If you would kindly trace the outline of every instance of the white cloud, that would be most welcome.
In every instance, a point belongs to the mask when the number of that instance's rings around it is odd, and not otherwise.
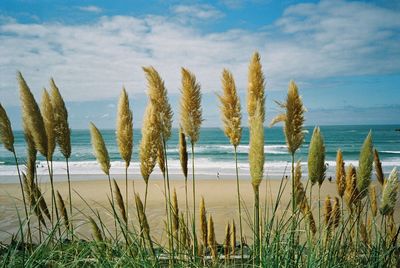
[[[89,12],[96,13],[100,13],[104,10],[103,9],[97,6],[89,5],[91,6],[82,6],[78,7],[79,10]]]
[[[179,16],[180,16],[185,19],[199,19],[204,20],[217,19],[223,17],[224,14],[211,5],[203,4],[196,4],[192,5],[177,5],[172,7],[172,12]]]
[[[347,75],[362,75],[396,73],[400,73],[400,53],[399,32],[400,22],[395,11],[357,2],[331,1],[323,1],[316,4],[302,4],[289,7],[276,23],[256,32],[234,29],[223,32],[202,33],[197,27],[161,16],[130,17],[124,16],[102,17],[95,23],[80,25],[69,25],[57,23],[32,24],[23,24],[12,20],[0,21],[0,89],[2,102],[17,103],[18,95],[15,76],[17,70],[21,70],[33,91],[39,94],[42,87],[48,85],[48,79],[53,75],[66,99],[77,101],[117,98],[123,84],[130,93],[144,92],[146,85],[141,65],[153,65],[165,80],[168,91],[178,93],[180,86],[180,66],[186,66],[195,73],[204,91],[216,91],[220,89],[220,75],[222,68],[228,68],[233,71],[239,89],[245,90],[247,82],[247,67],[250,56],[256,49],[260,52],[267,78],[267,89],[286,89],[289,79],[296,79],[303,87],[309,85],[312,80]]]

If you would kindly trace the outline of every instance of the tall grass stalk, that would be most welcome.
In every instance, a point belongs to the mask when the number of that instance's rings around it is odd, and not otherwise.
[[[240,240],[241,250],[241,256],[243,259],[243,236],[242,217],[240,195],[240,190],[238,169],[237,152],[237,146],[240,144],[242,131],[241,124],[241,110],[239,96],[238,98],[236,87],[232,73],[225,69],[224,68],[222,75],[222,84],[223,94],[218,96],[221,103],[220,107],[222,116],[222,120],[224,124],[224,133],[229,139],[234,148],[234,153],[236,176],[237,196],[239,219]]]
[[[44,119],[37,103],[22,75],[19,71],[17,74],[17,79],[19,84],[23,123],[25,128],[30,134],[37,150],[44,156],[46,160],[49,173],[50,180],[51,186],[52,214],[52,225],[54,228],[54,213],[56,216],[57,223],[59,222],[59,218],[57,208],[54,186],[52,173],[51,168],[49,161],[51,159],[51,155],[49,155],[48,146],[48,139],[46,131],[46,125]],[[52,109],[48,106],[49,110]]]
[[[363,199],[368,194],[368,190],[371,180],[374,156],[373,154],[372,131],[370,131],[365,139],[360,152],[358,169],[357,170],[357,187],[360,194],[360,199]]]
[[[133,133],[132,112],[129,105],[129,99],[125,88],[123,88],[119,99],[117,117],[116,130],[116,134],[117,142],[119,150],[121,157],[125,162],[125,194],[126,226],[126,234],[128,233],[129,219],[129,205],[128,168],[130,164],[132,154],[133,142]],[[126,241],[128,245],[128,240],[126,240]]]
[[[74,239],[74,224],[73,226],[72,196],[70,176],[69,163],[69,159],[71,155],[71,143],[70,139],[71,131],[69,127],[68,118],[68,112],[65,105],[64,101],[60,93],[58,88],[55,83],[54,79],[50,78],[51,96],[51,103],[53,112],[54,124],[54,132],[55,140],[59,147],[61,152],[65,158],[66,164],[66,168],[68,185],[69,207],[71,220],[70,221],[72,239]]]
[[[290,81],[286,100],[284,103],[276,102],[280,107],[286,111],[278,115],[271,121],[270,126],[272,126],[279,122],[284,122],[284,128],[283,128],[288,149],[291,156],[291,167],[292,189],[292,222],[291,239],[292,247],[294,247],[294,243],[295,239],[294,234],[296,224],[294,215],[295,215],[296,206],[294,198],[295,195],[294,174],[295,153],[300,147],[304,141],[305,132],[304,127],[304,114],[306,110],[303,104],[301,96],[299,94],[298,88],[294,81]],[[313,193],[310,191],[310,195]],[[311,196],[310,201],[311,203]]]
[[[111,198],[112,207],[115,208],[114,197],[111,183],[110,170],[111,164],[110,166],[110,161],[109,154],[100,131],[98,129],[94,124],[95,123],[90,123],[91,141],[93,149],[94,154],[102,170],[107,176],[109,184],[109,187]],[[115,237],[116,241],[118,238],[118,234],[116,216],[114,212],[114,223],[116,238]]]
[[[194,147],[199,138],[200,128],[202,121],[201,97],[200,84],[196,80],[195,75],[188,70],[184,68],[181,69],[182,77],[182,88],[181,90],[182,94],[180,106],[181,110],[181,126],[185,135],[190,139],[191,146],[192,168],[192,186],[193,208],[192,224],[193,246],[193,257],[196,258],[197,254],[197,247],[196,224],[196,198],[195,175],[195,162]]]
[[[317,183],[318,183],[318,208],[319,228],[320,233],[321,231],[321,200],[320,195],[321,191],[321,187],[326,175],[325,154],[325,149],[324,140],[319,127],[315,127],[312,135],[309,147],[308,162],[308,173],[309,179],[311,183],[311,187]]]

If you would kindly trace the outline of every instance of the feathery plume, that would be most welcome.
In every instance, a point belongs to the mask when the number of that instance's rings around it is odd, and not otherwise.
[[[199,138],[200,126],[203,120],[202,118],[201,99],[200,85],[197,81],[193,73],[186,69],[182,67],[182,85],[181,112],[181,126],[185,135],[190,138],[192,144],[196,143]]]
[[[352,205],[356,203],[359,198],[359,193],[357,187],[357,179],[356,170],[354,166],[350,164],[347,169],[346,176],[346,184],[345,197],[347,204],[347,205],[352,212]]]
[[[325,225],[329,228],[331,227],[332,211],[332,208],[331,199],[329,195],[328,195],[325,200],[324,209],[324,221]]]
[[[159,142],[159,127],[156,114],[155,113],[154,107],[151,102],[149,102],[145,112],[142,131],[142,139],[140,145],[140,149],[139,153],[141,174],[147,185],[150,174],[153,172],[157,159],[157,153]]]
[[[100,132],[96,126],[92,123],[90,123],[91,139],[93,150],[98,162],[100,165],[103,171],[106,175],[109,175],[110,165],[110,161],[108,152],[102,136]]]
[[[172,198],[173,218],[172,217],[173,221],[172,224],[174,234],[176,238],[177,239],[179,228],[179,212],[178,201],[175,187],[174,189]]]
[[[95,239],[97,242],[101,242],[103,241],[103,237],[101,233],[100,229],[97,224],[92,217],[89,217],[89,219],[92,229],[93,235]]]
[[[47,155],[50,160],[51,160],[54,152],[56,143],[56,139],[54,131],[55,127],[54,110],[52,105],[50,96],[47,90],[45,88],[43,91],[41,106],[41,112],[47,137]]]
[[[187,178],[188,172],[188,157],[186,140],[185,135],[183,132],[182,128],[180,128],[179,135],[179,152],[180,162],[182,169],[183,175],[184,173],[185,178]]]
[[[337,190],[340,197],[342,198],[344,194],[346,188],[345,171],[345,164],[344,164],[342,151],[340,149],[337,151],[336,164],[336,178]]]
[[[132,112],[130,108],[128,95],[124,87],[119,98],[116,127],[116,131],[117,143],[121,157],[125,162],[127,168],[130,164],[131,159],[133,144],[133,133]]]
[[[252,57],[249,67],[248,76],[248,97],[247,104],[249,119],[251,119],[256,113],[257,105],[260,105],[261,107],[260,115],[262,119],[262,122],[264,122],[265,116],[265,109],[264,111],[265,103],[265,80],[262,68],[260,56],[258,52],[255,52]]]
[[[140,226],[143,234],[144,234],[146,240],[153,255],[155,254],[151,238],[150,234],[150,230],[146,214],[145,215],[143,204],[138,194],[135,193],[135,200],[136,206],[138,213]]]
[[[70,228],[70,225],[68,216],[66,207],[63,199],[60,193],[57,190],[57,194],[58,208],[60,209],[61,215],[64,220],[64,223],[67,230],[71,229]]]
[[[3,144],[6,149],[11,152],[14,152],[14,137],[10,121],[6,112],[0,102],[0,140]]]
[[[370,186],[371,177],[373,162],[373,151],[372,136],[372,132],[370,131],[365,140],[361,149],[359,160],[359,165],[357,171],[357,187],[360,194],[360,198],[362,199],[363,197],[367,195],[369,184]]]
[[[340,202],[338,197],[335,197],[334,200],[331,215],[331,221],[330,223],[334,226],[332,227],[337,228],[339,225],[341,215],[340,206]]]
[[[375,148],[374,151],[374,160],[376,175],[377,180],[378,180],[382,187],[384,184],[384,176],[382,166],[382,164],[380,160],[378,151]]]
[[[231,248],[231,254],[234,255],[236,250],[236,229],[235,222],[234,220],[232,221],[231,230],[230,244]]]
[[[317,181],[320,188],[325,178],[326,167],[325,164],[325,149],[324,140],[320,131],[320,127],[315,127],[312,136],[309,147],[308,162],[308,169],[309,179],[313,186]]]
[[[54,130],[57,144],[59,145],[61,152],[65,158],[70,158],[71,154],[71,144],[70,139],[71,131],[69,127],[68,118],[68,112],[65,105],[64,101],[60,93],[58,88],[55,83],[54,79],[50,79],[51,93],[51,100],[53,108],[54,114],[55,126]]]
[[[21,104],[22,110],[22,115],[24,124],[28,129],[32,136],[36,148],[43,156],[47,158],[48,150],[47,142],[47,138],[42,115],[41,116],[40,110],[30,90],[21,73],[18,71],[17,78],[19,83]]]
[[[208,244],[207,245],[208,240],[207,239],[209,229],[208,231],[207,228],[207,219],[205,203],[203,196],[201,199],[199,211],[200,211],[200,221],[201,231],[201,235],[205,248],[206,248]]]
[[[25,191],[27,198],[28,196],[28,201],[30,206],[33,210],[38,219],[42,224],[46,226],[45,220],[35,197],[35,191],[34,186],[35,188],[34,182],[31,182],[29,178],[24,174],[26,173],[22,173],[23,177],[24,187],[23,187]]]
[[[225,260],[229,260],[230,254],[230,244],[231,234],[229,221],[226,225],[225,232],[224,249]]]
[[[263,106],[260,104],[256,105],[256,109],[253,117],[251,117],[250,124],[250,144],[249,155],[250,173],[251,175],[253,188],[258,188],[261,182],[263,177],[264,165],[264,158],[265,160],[264,151],[264,130],[262,114]]]
[[[232,73],[225,69],[224,68],[222,76],[222,81],[223,95],[217,95],[221,103],[220,107],[222,114],[222,119],[224,123],[224,132],[226,136],[230,139],[230,143],[235,147],[239,145],[241,138],[242,129],[241,126],[241,110],[239,97],[238,97],[234,80]]]
[[[154,68],[150,66],[151,67],[143,67],[146,77],[148,84],[148,92],[150,99],[154,106],[155,112],[158,117],[160,132],[164,140],[168,140],[171,134],[172,117],[173,115],[172,109],[168,101],[167,91],[165,87],[164,82],[158,73]]]
[[[287,146],[290,153],[294,154],[301,145],[304,140],[305,131],[303,126],[305,121],[304,114],[306,110],[303,104],[301,96],[299,95],[298,88],[294,81],[290,81],[286,101],[285,103],[278,103],[278,105],[285,109],[287,112],[278,115],[271,121],[270,126],[272,126],[279,122],[284,122],[284,132]]]
[[[376,217],[377,213],[377,203],[376,188],[375,186],[371,186],[370,189],[369,194],[370,192],[370,197],[371,209],[373,217]]]
[[[394,209],[396,204],[398,188],[399,188],[398,177],[398,175],[396,167],[394,167],[389,176],[384,186],[382,193],[380,208],[380,213],[384,216],[391,215],[394,211]]]
[[[126,212],[122,195],[119,187],[115,179],[113,179],[114,188],[115,198],[117,202],[118,207],[120,211],[120,213],[125,224],[127,224],[127,216]]]
[[[317,230],[315,221],[311,210],[308,209],[305,215],[306,215],[308,220],[310,229],[314,236],[316,234]]]
[[[215,237],[214,225],[212,216],[210,215],[208,219],[208,227],[207,225],[208,233],[207,238],[209,247],[211,252],[212,258],[215,261],[217,258],[216,242]]]

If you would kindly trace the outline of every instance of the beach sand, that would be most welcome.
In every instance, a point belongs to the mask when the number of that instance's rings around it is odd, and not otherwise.
[[[237,235],[239,231],[239,225],[236,192],[236,180],[205,180],[197,179],[196,184],[196,223],[199,228],[199,205],[201,197],[204,197],[207,211],[214,219],[217,241],[222,243],[226,224],[234,219],[236,223]],[[111,214],[108,198],[110,196],[108,180],[92,180],[88,181],[72,181],[73,190],[74,222],[76,229],[81,237],[87,239],[91,239],[91,229],[84,215],[95,217],[92,210],[98,210],[106,225],[112,230],[114,226]],[[21,217],[24,215],[19,184],[0,184],[0,241],[8,242],[12,234],[18,230],[17,207]],[[165,209],[162,180],[150,180],[149,184],[146,214],[150,225],[152,237],[157,241],[165,241],[164,225]],[[243,203],[243,219],[244,233],[248,242],[251,242],[252,234],[249,221],[253,213],[253,189],[249,180],[241,180],[240,186]],[[281,183],[280,179],[264,180],[260,188],[262,207],[267,202],[267,207],[271,207],[272,202],[275,203]],[[180,211],[185,212],[185,189],[183,180],[170,180],[171,191],[176,188]],[[288,207],[290,211],[290,200],[291,182],[283,178],[283,187],[286,183],[278,208],[278,213],[280,214]],[[337,195],[336,184],[326,180],[321,189],[321,207],[328,193],[332,197]],[[129,180],[129,210],[130,220],[135,224],[137,223],[136,210],[134,209],[133,188],[132,180]],[[66,202],[67,208],[69,213],[68,196],[68,184],[64,182],[56,182],[55,187],[61,194]],[[135,180],[135,189],[144,201],[145,184],[142,179]],[[51,207],[50,192],[50,184],[44,182],[41,186],[46,195],[47,206]],[[316,185],[313,190],[313,200],[314,216],[317,216],[318,187]],[[188,180],[188,190],[189,210],[193,211],[192,190],[192,182]],[[125,199],[125,180],[117,180],[122,193]],[[37,218],[33,216],[34,226]]]

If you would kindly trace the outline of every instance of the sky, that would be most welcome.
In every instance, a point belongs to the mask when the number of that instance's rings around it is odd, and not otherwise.
[[[242,103],[243,124],[247,125],[246,104],[248,64],[255,50],[260,53],[266,80],[266,123],[281,111],[273,101],[284,101],[290,79],[298,84],[306,109],[306,125],[359,124],[400,124],[400,0],[360,1],[326,0],[319,1],[265,0],[174,1],[160,0],[113,1],[1,0],[0,5],[0,101],[7,111],[15,129],[21,129],[21,119],[16,71],[21,71],[39,103],[43,89],[48,87],[50,77],[54,78],[65,100],[69,113],[70,126],[75,129],[86,129],[91,121],[101,128],[114,128],[118,97],[123,87],[127,89],[133,111],[134,127],[141,128],[143,114],[147,101],[145,77],[141,66],[154,66],[165,81],[174,111],[174,126],[179,126],[179,108],[181,81],[180,67],[185,67],[192,71],[201,85],[204,127],[216,127],[221,125],[217,94],[221,92],[221,73],[224,67],[233,73]]]

